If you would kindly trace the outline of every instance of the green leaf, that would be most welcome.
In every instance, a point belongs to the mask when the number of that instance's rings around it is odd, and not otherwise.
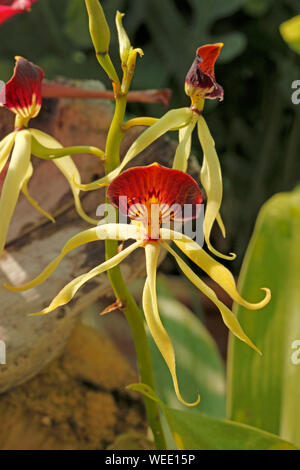
[[[296,447],[288,442],[282,440],[277,436],[261,430],[245,425],[230,421],[217,419],[198,413],[173,409],[160,402],[151,388],[143,384],[134,384],[128,388],[138,391],[159,402],[165,415],[178,449],[183,450],[297,450]]]
[[[200,392],[201,399],[200,404],[193,408],[193,411],[202,411],[212,416],[219,417],[225,417],[225,381],[224,366],[216,345],[210,334],[200,320],[186,307],[174,298],[168,289],[166,281],[162,282],[162,276],[158,278],[158,305],[161,318],[175,348],[177,371],[181,391],[186,401],[194,401]],[[177,399],[168,369],[150,334],[149,336],[150,348],[154,370],[157,394],[167,405],[180,409],[186,409]],[[183,282],[183,289],[188,287]]]
[[[288,442],[282,440],[277,436],[267,432],[245,425],[230,421],[216,419],[200,414],[192,413],[188,411],[175,410],[165,407],[164,410],[168,423],[178,448],[182,450],[297,450],[297,448]]]
[[[229,417],[234,420],[249,424],[277,434],[299,446],[300,442],[300,366],[297,362],[297,343],[300,339],[300,219],[300,187],[289,193],[281,193],[274,196],[264,205],[258,217],[257,223],[244,260],[240,281],[240,289],[243,297],[253,299],[259,287],[268,286],[272,292],[272,301],[260,312],[251,312],[242,307],[235,306],[234,310],[240,322],[246,329],[250,337],[264,354],[260,357],[234,338],[230,338],[228,362],[229,367],[228,374],[229,385],[228,402]]]

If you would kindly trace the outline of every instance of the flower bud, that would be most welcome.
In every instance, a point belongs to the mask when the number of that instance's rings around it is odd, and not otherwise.
[[[85,0],[87,10],[89,18],[89,27],[90,33],[95,50],[97,55],[104,55],[108,53],[109,46],[110,40],[110,31],[101,5],[98,0]]]

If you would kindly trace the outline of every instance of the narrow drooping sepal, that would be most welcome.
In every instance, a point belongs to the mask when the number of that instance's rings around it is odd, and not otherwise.
[[[12,78],[3,86],[0,92],[0,105],[5,107],[19,116],[24,119],[28,119],[36,117],[40,110],[41,106],[41,84],[44,77],[44,72],[40,67],[22,57],[16,57],[16,62]]]
[[[214,254],[224,259],[233,259],[237,256],[233,253],[225,255],[216,250],[212,245],[210,240],[212,228],[215,221],[219,224],[223,234],[225,233],[225,228],[220,214],[223,192],[223,188],[221,168],[218,156],[215,147],[215,143],[210,133],[209,129],[203,116],[199,116],[198,123],[198,136],[203,152],[203,161],[200,176],[201,183],[206,193],[207,198],[205,215],[204,218],[204,237],[210,251]]]
[[[66,304],[70,302],[80,288],[81,287],[90,280],[116,266],[120,263],[135,250],[140,247],[141,243],[137,241],[108,260],[105,261],[98,266],[94,268],[90,271],[75,278],[66,285],[57,295],[52,301],[49,306],[38,312],[29,315],[31,316],[44,315],[50,313],[57,308]]]
[[[13,215],[24,180],[25,179],[30,161],[31,151],[31,136],[28,130],[24,130],[17,133],[15,137],[14,145],[8,169],[2,189],[0,201],[0,258],[2,255],[3,249],[5,245],[7,233],[9,228],[10,222]]]
[[[261,355],[261,352],[253,343],[248,337],[243,330],[237,319],[231,310],[222,302],[218,298],[214,291],[203,281],[193,271],[169,245],[165,242],[164,246],[175,259],[178,265],[187,278],[213,302],[219,310],[222,316],[223,320],[225,324],[234,335],[247,344],[253,349]]]
[[[2,1],[0,7],[0,25],[8,20],[12,17],[25,11],[30,11],[31,7],[31,5],[37,1],[39,0],[5,0],[7,1]]]
[[[201,191],[195,180],[189,175],[181,171],[160,166],[157,162],[148,166],[131,168],[120,174],[110,185],[107,191],[107,195],[111,203],[120,210],[123,215],[128,215],[132,220],[137,219],[142,222],[149,221],[153,215],[153,211],[152,206],[157,206],[159,211],[159,225],[170,220],[182,221],[194,218],[199,214],[200,206],[203,200]]]
[[[5,287],[14,292],[19,292],[33,288],[41,284],[47,280],[57,268],[64,257],[73,250],[85,244],[102,240],[112,239],[113,240],[122,240],[122,241],[130,239],[141,240],[138,228],[130,225],[120,224],[105,224],[85,230],[85,231],[80,232],[67,241],[67,242],[63,247],[60,254],[35,278],[22,286],[12,286],[5,283]]]
[[[161,321],[158,310],[156,290],[156,275],[159,253],[160,250],[159,245],[149,243],[145,246],[146,266],[147,276],[143,292],[143,307],[146,321],[152,336],[168,367],[171,374],[175,392],[178,400],[186,406],[196,406],[200,401],[200,396],[198,393],[197,401],[190,403],[186,402],[181,395],[179,388],[177,376],[176,372],[175,353],[171,340]]]
[[[188,96],[198,96],[204,98],[213,99],[217,98],[221,101],[223,100],[224,94],[223,88],[216,82],[214,68],[215,63],[218,56],[223,45],[221,42],[217,44],[210,44],[199,47],[196,53],[196,57],[186,76],[185,83],[185,90]]]
[[[217,283],[221,286],[234,301],[251,310],[257,310],[266,306],[269,302],[271,298],[270,290],[266,288],[261,288],[265,292],[265,296],[261,301],[253,303],[244,299],[238,292],[234,277],[230,271],[224,266],[213,258],[200,247],[196,242],[186,235],[162,229],[162,238],[167,235],[167,239],[172,239],[181,251],[188,257]]]

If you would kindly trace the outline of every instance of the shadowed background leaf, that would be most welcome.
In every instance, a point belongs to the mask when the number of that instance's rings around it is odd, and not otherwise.
[[[260,285],[267,285],[272,290],[272,301],[260,312],[251,312],[241,306],[235,306],[235,311],[240,322],[247,327],[247,333],[264,354],[261,358],[231,336],[228,357],[228,415],[230,419],[258,427],[278,435],[300,446],[300,366],[297,360],[297,343],[300,339],[300,250],[300,186],[290,193],[281,193],[272,197],[262,208],[243,264],[240,281],[241,293],[247,298],[252,298]]]

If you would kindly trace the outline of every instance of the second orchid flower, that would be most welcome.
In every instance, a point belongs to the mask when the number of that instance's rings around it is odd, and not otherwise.
[[[2,189],[0,201],[0,258],[4,247],[9,226],[21,190],[32,205],[47,218],[54,222],[53,217],[40,207],[38,203],[29,195],[28,184],[33,172],[33,166],[31,162],[31,154],[43,159],[51,159],[66,178],[71,188],[78,214],[89,223],[96,224],[97,220],[93,219],[86,214],[82,208],[79,196],[80,190],[73,182],[74,177],[80,181],[80,175],[70,155],[76,153],[92,153],[102,160],[103,152],[96,147],[82,146],[63,148],[59,142],[49,135],[37,129],[29,128],[28,124],[31,119],[37,116],[41,108],[41,84],[44,77],[44,73],[41,68],[22,57],[16,57],[16,63],[13,76],[2,88],[0,92],[0,105],[5,107],[16,115],[15,124],[15,129],[0,142],[0,174],[11,156]]]

